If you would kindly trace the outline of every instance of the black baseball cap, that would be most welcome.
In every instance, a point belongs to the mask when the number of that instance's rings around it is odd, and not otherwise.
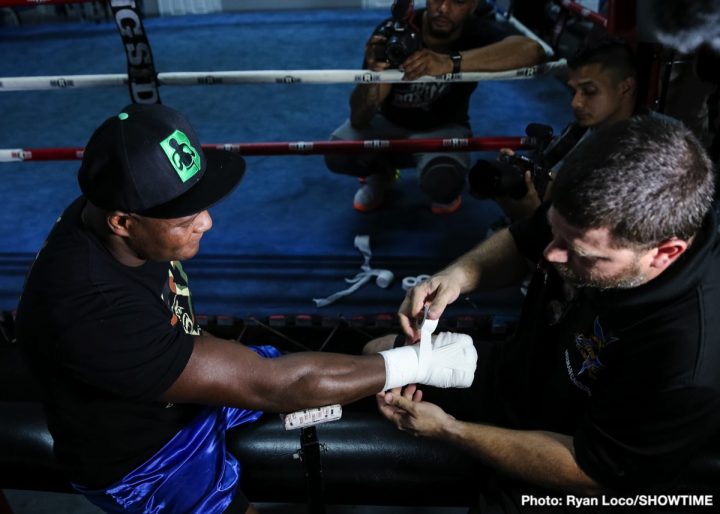
[[[108,210],[117,210],[155,218],[177,218],[191,215],[207,209],[228,195],[240,183],[246,167],[243,158],[238,154],[219,149],[203,150],[193,128],[179,112],[167,106],[158,104],[130,104],[117,115],[107,119],[92,135],[86,147],[78,176],[79,185],[84,196],[96,206]]]

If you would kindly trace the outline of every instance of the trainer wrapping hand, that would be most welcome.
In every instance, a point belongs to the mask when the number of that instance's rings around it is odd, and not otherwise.
[[[434,275],[429,279],[417,285],[408,291],[398,312],[400,324],[407,336],[413,341],[420,338],[420,331],[416,320],[421,319],[424,311],[429,320],[438,320],[443,313],[447,305],[455,301],[465,289],[463,285],[464,279],[462,270],[451,270]]]
[[[438,320],[448,305],[453,303],[463,294],[475,291],[495,290],[514,285],[521,282],[527,271],[525,261],[519,256],[513,238],[507,228],[498,232],[436,274],[408,291],[398,311],[399,321],[403,331],[412,342],[420,337],[417,320],[422,318],[425,311],[427,320]]]

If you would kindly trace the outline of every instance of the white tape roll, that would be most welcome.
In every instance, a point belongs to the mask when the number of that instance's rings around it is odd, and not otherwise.
[[[414,287],[418,284],[428,280],[430,277],[430,275],[423,274],[416,276],[410,276],[403,278],[402,282],[402,286],[403,290],[407,291]]]
[[[374,270],[378,272],[376,279],[376,284],[378,287],[385,288],[389,287],[392,282],[394,278],[393,273],[389,270]]]

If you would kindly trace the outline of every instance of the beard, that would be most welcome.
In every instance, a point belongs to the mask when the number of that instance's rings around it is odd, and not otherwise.
[[[433,23],[433,19],[429,19],[427,25],[427,30],[431,36],[440,39],[444,39],[448,38],[454,34],[458,30],[458,26],[446,19],[445,19],[448,23],[441,28],[437,28]]]
[[[581,274],[564,264],[557,263],[553,263],[554,267],[563,280],[576,287],[581,288],[586,287],[604,290],[609,289],[628,289],[636,287],[640,285],[646,281],[646,277],[640,268],[639,259],[636,259],[624,269],[617,273],[611,276],[599,276],[591,272],[587,274]]]

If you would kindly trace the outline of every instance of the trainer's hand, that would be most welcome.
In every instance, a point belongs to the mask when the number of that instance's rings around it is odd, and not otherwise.
[[[394,390],[390,392],[378,394],[378,402],[381,411],[399,430],[406,431],[416,436],[429,437],[440,437],[449,425],[455,418],[434,404],[411,398]]]
[[[400,324],[403,330],[411,341],[417,341],[420,337],[420,331],[416,321],[423,318],[425,304],[429,303],[428,319],[435,320],[440,318],[447,305],[457,300],[461,292],[461,277],[455,275],[451,272],[441,272],[422,282],[408,291],[398,311]]]
[[[407,412],[387,403],[385,399],[386,392],[381,392],[376,395],[376,399],[380,413],[389,420],[394,423],[395,418],[397,414],[403,414]],[[407,399],[413,401],[422,401],[422,392],[415,384],[411,384],[403,388],[395,388],[390,391],[392,393],[399,396],[401,395]]]
[[[414,383],[419,383],[446,389],[452,387],[465,388],[470,387],[473,381],[477,362],[477,353],[471,337],[465,334],[443,332],[436,336],[432,344],[432,350],[420,360],[420,343],[380,352],[385,361],[386,369],[386,382],[384,388],[386,390]]]

